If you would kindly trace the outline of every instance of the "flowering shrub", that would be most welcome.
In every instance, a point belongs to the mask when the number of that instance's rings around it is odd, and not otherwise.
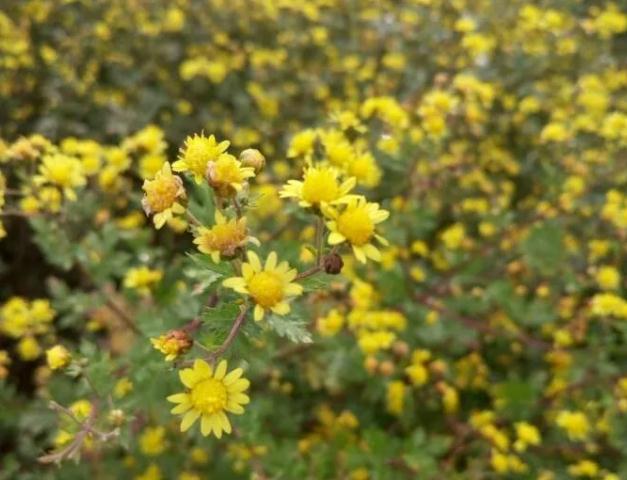
[[[627,282],[627,71],[625,67],[626,10],[623,2],[442,0],[342,1],[177,0],[173,2],[6,0],[0,13],[0,411],[1,479],[78,479],[323,478],[355,480],[413,478],[627,479]]]

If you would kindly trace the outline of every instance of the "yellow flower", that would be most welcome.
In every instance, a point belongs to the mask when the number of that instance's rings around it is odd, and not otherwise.
[[[387,245],[387,240],[375,233],[376,224],[380,223],[388,218],[389,212],[379,208],[379,204],[367,202],[364,197],[352,197],[347,200],[346,205],[341,213],[332,208],[323,208],[323,213],[332,220],[326,223],[330,231],[328,241],[330,245],[336,245],[346,242],[350,243],[356,257],[360,262],[365,263],[367,258],[377,261],[381,260],[381,252],[370,242],[374,236],[381,244]]]
[[[286,198],[293,197],[299,199],[299,205],[305,208],[312,207],[318,207],[328,204],[335,204],[346,200],[348,192],[353,189],[356,183],[356,179],[353,176],[340,184],[338,180],[339,173],[335,168],[323,166],[315,167],[311,166],[306,169],[303,176],[303,181],[289,180],[288,182],[280,192],[280,198]]]
[[[521,452],[526,450],[528,445],[539,445],[541,441],[541,437],[539,432],[537,428],[533,425],[526,422],[518,422],[514,424],[516,432],[517,438],[514,447],[516,450]]]
[[[393,415],[399,416],[403,413],[405,397],[405,393],[406,387],[402,381],[398,380],[397,381],[393,381],[388,384],[386,398],[387,402],[387,411]]]
[[[255,176],[255,171],[253,167],[243,167],[240,161],[230,154],[222,154],[214,161],[210,161],[207,166],[206,172],[208,182],[214,189],[219,196],[226,197],[231,196],[242,189],[247,179]]]
[[[333,336],[337,334],[342,328],[345,322],[344,316],[336,309],[332,309],[326,316],[318,318],[316,324],[317,329],[319,333],[323,336]]]
[[[154,427],[147,427],[142,433],[139,439],[139,446],[142,453],[148,456],[156,456],[162,453],[167,448],[167,442],[165,438],[166,431],[163,426],[158,426]]]
[[[599,466],[595,462],[588,460],[583,459],[576,464],[569,466],[568,470],[571,475],[577,477],[583,477],[594,478],[598,475],[599,471]]]
[[[556,424],[567,432],[569,438],[574,441],[579,440],[585,440],[587,437],[590,429],[590,425],[588,420],[584,413],[565,410],[558,413],[556,420]]]
[[[227,279],[222,283],[225,287],[234,289],[238,293],[249,295],[255,303],[254,316],[255,321],[260,321],[264,316],[266,310],[270,310],[279,315],[285,315],[291,311],[288,301],[290,297],[301,295],[304,287],[293,282],[297,275],[296,269],[291,269],[286,261],[277,264],[277,253],[270,252],[263,267],[258,255],[251,251],[247,251],[248,261],[242,265],[242,277],[234,277]]]
[[[34,177],[35,184],[42,185],[47,183],[59,187],[63,192],[66,198],[72,201],[76,200],[75,188],[85,185],[86,181],[82,163],[77,159],[73,157],[58,153],[44,156],[42,163],[39,167],[39,175]]]
[[[48,366],[51,370],[55,370],[62,369],[69,365],[72,358],[70,353],[64,346],[60,345],[56,345],[46,351],[46,358]]]
[[[194,176],[196,183],[200,184],[205,176],[209,162],[214,162],[222,156],[229,146],[230,142],[226,140],[218,143],[213,135],[206,137],[201,132],[201,135],[188,136],[185,141],[184,147],[180,149],[180,158],[171,166],[175,172],[191,172]]]
[[[136,475],[133,480],[162,480],[163,477],[159,468],[155,463],[149,465],[145,471],[140,475]]]
[[[17,346],[17,351],[18,355],[22,360],[26,361],[30,361],[34,360],[40,356],[42,352],[38,342],[34,337],[30,336],[26,336],[21,339]]]
[[[182,354],[186,352],[191,348],[193,341],[184,330],[172,330],[164,335],[162,335],[156,338],[151,338],[151,342],[154,347],[166,356],[165,361],[172,361]]]
[[[126,288],[135,289],[144,294],[148,294],[151,287],[160,282],[163,277],[163,272],[160,270],[154,270],[144,266],[129,269],[125,276],[123,284]]]
[[[309,129],[308,130],[304,130],[296,134],[291,140],[287,155],[289,158],[301,156],[306,156],[312,153],[314,144],[316,137],[316,131]]]
[[[455,223],[449,227],[441,233],[441,237],[442,241],[447,249],[453,250],[457,249],[461,246],[466,235],[466,233],[464,225],[460,223]]]
[[[198,228],[196,232],[194,242],[198,247],[199,251],[211,256],[212,260],[217,264],[220,260],[221,256],[232,257],[236,254],[237,249],[244,246],[248,242],[259,244],[256,239],[247,235],[246,218],[234,219],[228,220],[220,211],[216,209],[215,214],[215,225],[210,228],[202,227]]]
[[[620,272],[616,268],[612,266],[601,266],[596,274],[596,280],[600,288],[604,290],[614,290],[618,288],[620,284],[621,278]]]
[[[166,162],[155,176],[154,180],[145,180],[142,187],[145,193],[142,203],[146,215],[154,214],[153,221],[158,230],[175,214],[182,214],[186,209],[176,201],[180,198],[185,199],[185,191],[182,181],[180,177],[172,174],[170,164]]]
[[[212,367],[203,360],[196,359],[192,368],[186,368],[179,372],[180,380],[188,390],[186,392],[170,395],[166,400],[179,404],[170,411],[174,414],[183,414],[181,425],[181,431],[186,431],[200,418],[201,432],[204,437],[213,433],[217,438],[221,438],[222,432],[231,433],[231,425],[225,412],[241,415],[244,411],[243,405],[249,404],[249,396],[243,393],[248,389],[250,383],[247,379],[241,378],[243,371],[240,367],[227,374],[227,362],[223,359],[214,371]]]

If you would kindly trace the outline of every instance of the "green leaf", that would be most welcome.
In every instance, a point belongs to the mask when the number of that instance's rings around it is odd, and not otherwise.
[[[65,232],[58,223],[49,220],[45,218],[34,218],[29,222],[35,232],[34,239],[42,251],[47,261],[51,264],[60,268],[65,271],[69,270],[73,266],[75,248],[74,244],[69,238]]]
[[[286,317],[274,315],[270,315],[267,320],[268,324],[279,336],[284,337],[295,343],[312,343],[313,341],[311,333],[307,329],[308,324],[304,320],[295,318],[292,316]]]
[[[543,274],[549,275],[556,273],[564,257],[563,239],[563,231],[558,225],[552,222],[548,222],[534,227],[529,235],[522,244],[521,249],[528,264],[534,269]]]

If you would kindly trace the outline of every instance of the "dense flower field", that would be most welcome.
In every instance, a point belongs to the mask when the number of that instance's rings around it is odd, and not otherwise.
[[[627,479],[627,5],[624,1],[358,0],[2,0],[0,10],[0,480],[93,479],[177,480],[222,479],[585,479]]]

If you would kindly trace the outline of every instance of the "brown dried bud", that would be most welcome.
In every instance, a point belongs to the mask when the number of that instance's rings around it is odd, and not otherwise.
[[[250,148],[241,152],[239,159],[243,166],[248,167],[254,167],[255,173],[259,173],[265,166],[266,160],[263,154],[259,150]]]
[[[407,356],[410,350],[409,345],[405,342],[400,340],[395,342],[392,346],[392,349],[395,355],[402,357]]]
[[[325,256],[322,261],[324,270],[327,274],[335,275],[340,273],[343,267],[343,261],[340,255],[332,253]]]
[[[395,369],[394,365],[391,361],[387,360],[385,360],[379,364],[379,372],[384,376],[390,376],[394,373]]]

